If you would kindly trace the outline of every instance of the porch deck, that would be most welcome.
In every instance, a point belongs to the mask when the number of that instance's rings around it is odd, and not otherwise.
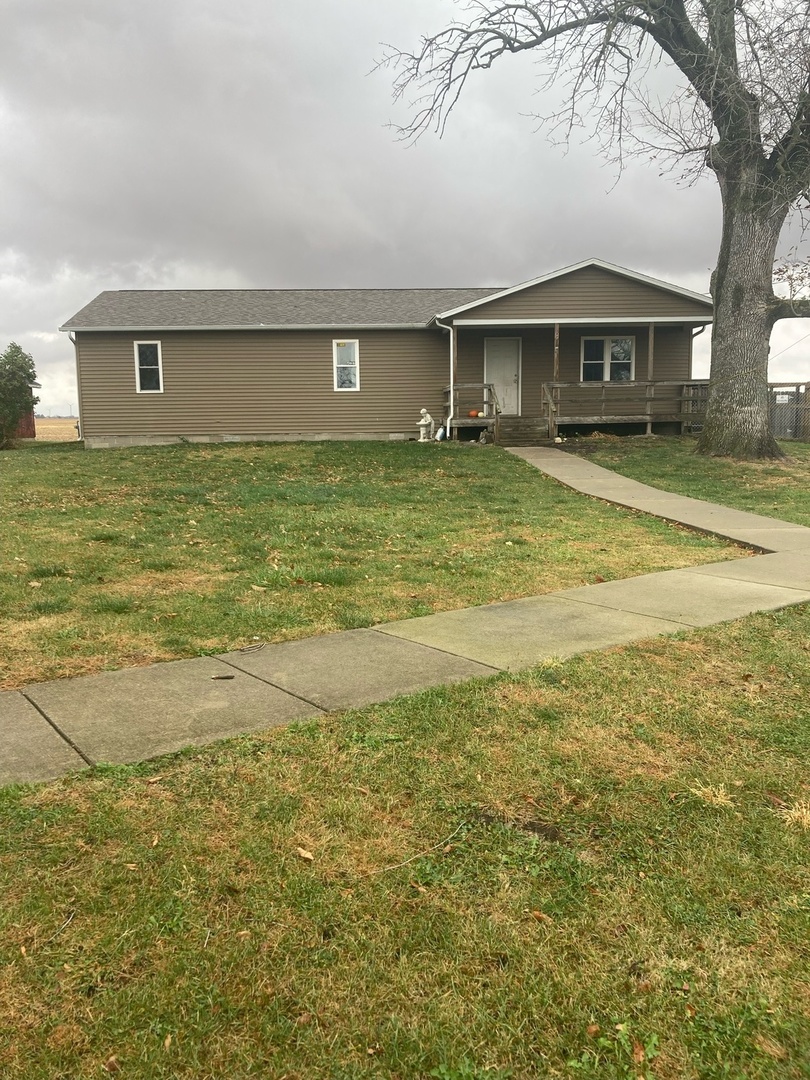
[[[450,387],[444,387],[446,407],[445,424],[450,416],[451,434],[467,427],[491,431],[496,442],[500,440],[501,428],[511,431],[517,419],[544,421],[544,439],[555,439],[561,426],[586,425],[646,424],[649,432],[655,423],[679,423],[682,431],[702,422],[708,394],[708,380],[693,380],[688,382],[644,381],[576,383],[562,382],[543,382],[539,403],[533,408],[524,408],[519,419],[502,414],[493,385],[486,383],[464,383],[453,386],[453,408],[450,414]]]

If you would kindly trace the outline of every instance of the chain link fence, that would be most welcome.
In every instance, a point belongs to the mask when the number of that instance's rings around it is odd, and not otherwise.
[[[810,441],[810,383],[770,383],[769,388],[769,405],[771,429],[774,436],[781,440],[793,440]]]

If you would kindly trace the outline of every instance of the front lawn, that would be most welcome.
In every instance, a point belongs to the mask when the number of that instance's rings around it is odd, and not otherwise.
[[[313,443],[293,445],[193,445],[86,452],[77,444],[32,445],[0,456],[0,688],[11,689],[35,681],[233,649],[257,640],[278,641],[408,617],[742,555],[742,550],[573,493],[500,449],[441,444]]]
[[[709,458],[696,455],[696,438],[635,438],[600,436],[594,438],[570,440],[566,445],[567,450],[587,457],[596,463],[634,479],[668,491],[810,526],[810,444],[787,441],[781,445],[788,457],[785,461],[741,462],[726,458]]]
[[[810,609],[803,607],[439,690],[134,767],[102,769],[44,787],[0,791],[0,1016],[0,1073],[8,1080],[86,1080],[112,1074],[142,1080],[377,1080],[536,1080],[547,1077],[608,1080],[800,1080],[810,1075],[810,878],[808,874]],[[502,468],[471,455],[437,458],[443,468]]]

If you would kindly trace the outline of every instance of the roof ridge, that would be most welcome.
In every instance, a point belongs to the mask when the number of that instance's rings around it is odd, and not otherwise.
[[[507,287],[480,285],[478,286],[393,287],[364,287],[284,288],[162,288],[119,289],[103,290],[109,293],[152,293],[157,292],[180,293],[207,293],[216,292],[227,293],[294,292],[298,293],[309,292],[420,292],[490,290],[497,291]]]

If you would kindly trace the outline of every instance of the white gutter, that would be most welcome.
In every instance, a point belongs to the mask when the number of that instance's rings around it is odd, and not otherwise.
[[[556,322],[563,326],[585,325],[597,327],[611,325],[647,325],[652,322],[659,324],[670,324],[675,325],[699,321],[707,323],[712,323],[712,316],[708,315],[685,314],[680,316],[618,317],[606,317],[596,316],[572,318],[536,318],[488,319],[456,319],[455,323],[456,327],[485,327],[490,326],[509,327],[532,326],[553,326]]]
[[[63,325],[57,329],[61,332],[87,332],[156,333],[203,331],[331,331],[336,332],[353,330],[423,330],[428,328],[428,323],[404,323],[338,324],[246,324],[224,325],[211,324],[189,325],[129,325],[91,326]]]
[[[452,326],[442,324],[437,316],[435,320],[436,325],[442,329],[449,331],[450,347],[450,373],[449,406],[446,427],[448,441],[451,437],[454,409],[454,335]]]

